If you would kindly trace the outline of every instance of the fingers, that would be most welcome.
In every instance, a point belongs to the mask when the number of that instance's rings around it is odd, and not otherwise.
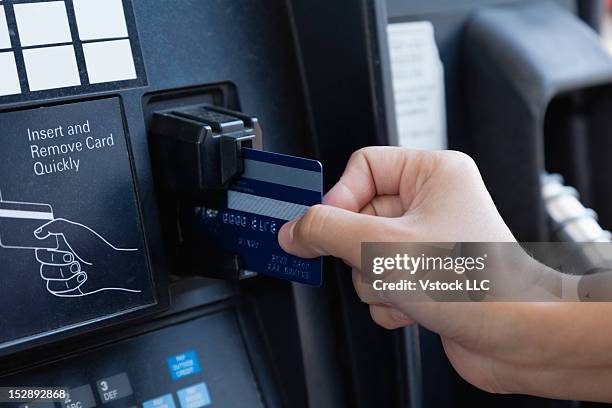
[[[58,241],[59,248],[59,252],[69,253],[82,264],[92,265],[87,259],[89,258],[86,249],[84,252],[83,248],[87,248],[87,242],[83,233],[88,228],[81,225],[65,219],[57,218],[45,224],[34,231],[34,235],[41,240],[48,238],[50,236],[56,236]],[[78,248],[74,248],[75,243],[77,243]],[[60,264],[55,261],[52,262],[55,264]]]
[[[384,328],[391,330],[417,323],[415,321],[397,309],[391,304],[378,301],[376,294],[371,292],[371,285],[366,284],[361,281],[361,276],[359,271],[353,268],[352,273],[352,278],[353,284],[361,301],[369,304],[370,312],[372,318],[374,322]]]
[[[415,321],[396,308],[377,305],[370,305],[370,314],[375,323],[384,328],[391,330],[411,325],[415,323]]]
[[[366,206],[361,209],[360,213],[370,215],[393,218],[403,216],[406,210],[400,197],[401,196],[378,196],[373,199]]]
[[[83,285],[87,279],[87,274],[84,272],[80,272],[65,280],[47,280],[47,287],[48,291],[55,295],[59,294],[63,294],[68,292],[75,291]]]
[[[81,270],[81,266],[72,253],[66,251],[39,249],[35,252],[37,261],[41,264],[40,269],[40,277],[46,281],[47,288],[53,295],[61,294],[76,290],[86,281],[87,277],[86,273]]]
[[[368,282],[363,279],[361,273],[357,269],[353,268],[352,275],[352,281],[357,295],[362,302],[370,304],[392,306],[388,303],[384,303],[387,301],[381,296],[384,293],[376,290],[375,291],[371,283],[372,282]]]
[[[72,223],[64,219],[55,219],[40,227],[34,231],[34,235],[39,239],[45,239],[53,235],[61,235],[70,227]]]
[[[432,168],[431,163],[437,158],[437,153],[411,150],[392,147],[368,147],[354,153],[348,163],[344,173],[340,180],[325,196],[324,203],[330,205],[357,212],[364,208],[375,196],[394,195],[400,196],[408,205],[418,190],[418,185],[424,182]]]
[[[44,265],[65,266],[71,264],[74,260],[74,256],[72,253],[65,251],[52,250],[42,249],[37,249],[35,253],[36,258],[38,262]]]
[[[64,281],[70,279],[73,275],[81,272],[81,266],[77,261],[69,265],[59,267],[57,266],[45,265],[41,265],[40,272],[41,277],[45,280],[51,280]]]
[[[378,217],[356,213],[342,209],[323,205],[318,205],[312,207],[305,215],[298,219],[285,224],[279,232],[279,243],[285,251],[299,257],[308,258],[331,255],[342,259],[352,266],[360,266],[361,242],[374,241],[386,241],[389,237],[389,232],[394,230],[392,219]]]
[[[49,292],[55,295],[62,294],[76,290],[84,284],[87,279],[87,274],[81,270],[80,264],[78,262],[74,262],[68,265],[61,266],[46,264],[41,264],[40,271],[40,276],[46,281],[46,285]]]
[[[41,264],[40,269],[40,275],[42,279],[46,281],[47,290],[53,295],[60,296],[77,291],[87,280],[87,274],[81,270],[81,265],[73,252],[58,250],[36,249],[35,253],[36,259]],[[62,235],[64,230],[70,226],[71,222],[61,219],[56,219],[42,226],[34,232],[35,236],[40,239],[44,239],[50,236],[57,235]]]

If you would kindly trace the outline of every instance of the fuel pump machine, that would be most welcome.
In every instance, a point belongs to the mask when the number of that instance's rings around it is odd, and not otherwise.
[[[258,242],[235,232],[248,226],[275,237],[278,225],[242,219],[239,212],[223,218],[218,206],[231,198],[233,209],[256,208],[262,218],[281,205],[274,195],[301,189],[301,202],[284,207],[287,221],[321,197],[320,166],[286,158],[275,164],[264,160],[262,150],[322,161],[327,189],[336,181],[353,150],[370,144],[400,144],[404,127],[413,125],[400,109],[391,50],[396,24],[427,23],[438,52],[433,71],[442,82],[429,108],[441,113],[436,143],[474,153],[508,223],[528,239],[548,237],[549,229],[539,184],[545,170],[563,173],[610,223],[606,178],[587,159],[572,152],[576,137],[555,127],[562,119],[595,132],[593,158],[608,153],[604,124],[612,66],[598,47],[596,35],[577,15],[596,16],[595,9],[573,1],[504,1],[260,0],[0,0],[0,397],[2,406],[48,408],[176,408],[286,406],[290,407],[461,406],[483,403],[528,406],[567,406],[562,402],[487,395],[467,386],[452,372],[434,335],[413,329],[388,332],[374,325],[353,290],[349,271],[339,261],[325,260],[322,281],[319,264],[293,263],[289,280],[272,278],[275,266],[266,272],[237,252],[256,253]],[[538,54],[564,28],[573,48],[586,54],[585,63],[569,71],[551,54]],[[502,180],[516,166],[521,195],[509,193]],[[514,77],[503,61],[520,64],[529,79]],[[525,220],[512,211],[516,196],[524,197]],[[53,401],[39,397],[48,388],[63,393]],[[253,199],[253,191],[266,188],[270,195],[265,200]],[[529,25],[529,21],[547,21],[547,15],[564,24]],[[589,167],[592,177],[580,179],[579,167]],[[507,120],[516,125],[517,135],[507,133]],[[527,32],[541,40],[536,44],[528,43]],[[505,51],[498,59],[494,53],[497,44]],[[236,187],[247,173],[251,181]]]

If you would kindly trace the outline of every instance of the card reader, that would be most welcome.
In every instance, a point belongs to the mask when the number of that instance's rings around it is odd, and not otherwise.
[[[322,202],[322,166],[316,161],[253,149],[261,146],[261,130],[257,119],[240,113],[212,106],[192,106],[155,113],[150,126],[154,156],[160,164],[162,189],[175,196],[178,221],[176,260],[180,270],[193,274],[230,280],[238,280],[262,274],[315,286],[321,286],[322,259],[306,260],[285,253],[278,244],[278,232],[284,223],[303,214],[311,206]]]
[[[231,181],[243,171],[240,149],[244,147],[261,148],[261,130],[257,118],[214,106],[200,105],[154,113],[150,129],[152,141],[153,154],[159,162],[163,187],[185,197],[191,197],[197,200],[204,198],[213,190],[222,190],[228,186]]]

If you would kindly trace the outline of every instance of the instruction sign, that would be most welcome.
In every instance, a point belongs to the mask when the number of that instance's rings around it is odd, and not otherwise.
[[[4,113],[0,114],[0,308],[0,343],[73,325],[150,304],[155,302],[135,190],[134,180],[119,98],[100,100]]]

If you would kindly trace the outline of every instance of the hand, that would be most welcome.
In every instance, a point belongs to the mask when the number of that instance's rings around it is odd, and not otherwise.
[[[60,297],[80,297],[106,291],[140,292],[140,290],[126,287],[128,283],[126,277],[112,273],[106,273],[116,269],[115,265],[122,264],[138,250],[134,249],[124,249],[116,247],[92,229],[84,225],[63,219],[56,219],[39,228],[34,233],[37,238],[42,240],[54,235],[58,239],[58,250],[36,249],[36,258],[41,265],[40,270],[41,277],[46,281],[47,289],[51,294]]]
[[[449,360],[463,378],[477,387],[492,392],[506,393],[515,392],[558,398],[612,400],[612,392],[604,383],[612,378],[612,359],[601,357],[611,355],[608,348],[612,324],[611,307],[606,304],[544,303],[469,303],[409,302],[406,292],[378,292],[379,299],[373,299],[370,291],[366,296],[360,275],[361,264],[361,242],[503,242],[515,240],[499,214],[473,161],[466,155],[455,152],[427,152],[388,147],[374,147],[360,150],[352,156],[341,179],[326,196],[323,205],[313,207],[301,218],[285,224],[279,234],[279,243],[286,252],[305,258],[330,255],[342,258],[353,270],[353,281],[359,297],[369,304],[373,321],[386,328],[393,329],[417,322],[440,335]],[[590,365],[599,367],[589,377],[584,369]],[[577,347],[591,347],[587,353],[576,355]],[[579,334],[590,332],[589,340]],[[582,371],[574,370],[579,365]]]

